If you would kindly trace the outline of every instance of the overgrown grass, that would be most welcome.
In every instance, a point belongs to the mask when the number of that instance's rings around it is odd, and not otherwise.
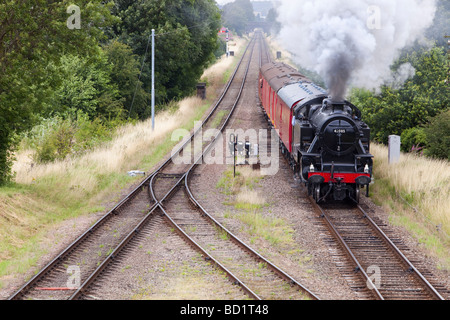
[[[242,210],[253,212],[266,206],[267,204],[264,198],[260,195],[258,191],[254,190],[251,190],[245,187],[238,191],[240,192],[236,196],[234,207],[238,209],[244,209]]]
[[[46,251],[42,243],[48,232],[67,219],[105,210],[102,204],[108,201],[118,201],[117,191],[131,185],[141,178],[128,176],[127,171],[137,169],[149,172],[179,141],[172,141],[171,136],[174,130],[180,128],[191,130],[195,121],[200,120],[216,98],[217,93],[223,85],[221,79],[223,73],[237,58],[224,58],[205,72],[204,77],[208,76],[209,88],[206,101],[193,96],[178,102],[176,109],[173,105],[157,115],[155,121],[155,130],[151,130],[151,120],[121,126],[114,133],[112,140],[82,154],[67,157],[63,160],[59,160],[46,163],[36,163],[33,159],[34,149],[24,150],[17,154],[13,169],[16,173],[15,183],[0,189],[0,288],[4,286],[3,281],[11,274],[23,273],[30,269]]]
[[[34,150],[31,154],[32,160],[36,163],[46,163],[64,159],[68,156],[72,156],[81,155],[101,144],[107,141],[111,141],[116,128],[125,122],[119,119],[115,119],[108,121],[98,119],[90,120],[88,115],[79,110],[76,115],[68,114],[66,119],[56,114],[53,118],[44,119],[23,136],[20,148],[25,149]]]
[[[439,259],[441,269],[450,270],[450,167],[449,161],[435,160],[411,154],[402,154],[399,162],[394,164],[388,164],[388,151],[386,147],[378,144],[371,144],[371,153],[375,156],[374,165],[374,172],[375,182],[371,190],[371,195],[376,203],[382,206],[390,215],[390,220],[393,224],[403,226],[425,246],[427,250]]]
[[[253,237],[262,238],[264,239],[274,246],[277,246],[283,248],[294,243],[293,236],[294,230],[283,219],[264,215],[256,210],[241,213],[237,215],[238,219],[247,225],[246,231]]]
[[[222,121],[226,114],[227,116],[228,112],[227,110],[222,110],[217,113],[217,114],[211,122],[211,127],[214,128],[218,128]]]
[[[253,190],[256,185],[262,178],[257,172],[248,167],[242,167],[236,168],[236,171],[231,167],[223,173],[222,177],[221,177],[216,185],[217,188],[221,190],[221,192],[227,195],[235,195],[239,193],[241,189],[245,187],[250,190]]]
[[[293,235],[294,231],[285,220],[263,213],[262,209],[269,206],[269,204],[262,194],[256,188],[262,177],[258,172],[249,167],[237,167],[236,174],[234,178],[234,172],[232,167],[225,171],[216,186],[223,193],[228,196],[230,200],[226,204],[232,206],[239,211],[237,214],[225,213],[228,218],[233,217],[244,223],[246,232],[252,237],[252,242],[256,239],[263,239],[275,246],[282,248],[287,247],[293,243]]]

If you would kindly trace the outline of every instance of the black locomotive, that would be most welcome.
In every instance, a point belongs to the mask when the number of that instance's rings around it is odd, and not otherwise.
[[[337,200],[351,199],[358,203],[361,188],[365,186],[367,195],[372,176],[373,156],[369,153],[370,145],[370,128],[361,119],[361,111],[347,100],[335,101],[327,95],[326,91],[317,85],[293,68],[283,63],[270,63],[261,67],[260,73],[259,94],[262,106],[270,122],[279,133],[283,151],[290,161],[295,173],[307,186],[309,192],[317,202],[324,201],[331,197]]]

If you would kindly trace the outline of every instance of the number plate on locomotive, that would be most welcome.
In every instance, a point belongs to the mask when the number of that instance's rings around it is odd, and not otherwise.
[[[334,133],[337,134],[345,134],[346,133],[346,129],[334,129]]]

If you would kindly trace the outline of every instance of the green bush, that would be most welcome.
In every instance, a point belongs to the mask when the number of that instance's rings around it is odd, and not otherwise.
[[[105,124],[103,121],[98,118],[91,121],[86,114],[79,113],[76,121],[74,125],[76,129],[74,133],[75,144],[73,147],[73,152],[76,154],[80,154],[87,150],[91,149],[96,146],[103,142],[110,140],[112,136],[111,129],[113,125],[109,123]]]
[[[414,128],[410,128],[403,131],[401,135],[401,147],[403,151],[408,152],[422,148],[426,146],[427,142],[426,135],[423,127],[415,127]]]
[[[44,138],[41,142],[37,147],[36,152],[34,156],[34,160],[39,163],[43,163],[64,159],[67,155],[71,153],[74,140],[74,132],[75,128],[71,124],[70,120],[58,120],[57,126],[48,131],[47,132]]]
[[[90,120],[88,115],[78,110],[75,120],[73,117],[64,118],[59,116],[44,120],[38,125],[33,128],[23,140],[22,146],[36,151],[32,159],[38,163],[46,163],[66,158],[69,155],[79,155],[90,149],[95,147],[104,142],[111,140],[112,136],[113,128],[122,122],[117,120],[113,120],[109,122],[105,122],[99,119]]]
[[[426,154],[429,156],[439,158],[446,159],[450,160],[450,108],[435,117],[430,119],[430,121],[426,127],[424,128],[424,132],[426,136],[427,144]]]
[[[11,169],[13,157],[13,154],[11,150],[13,149],[10,142],[4,137],[2,137],[2,133],[0,131],[0,145],[4,146],[9,148],[0,148],[0,185],[3,185],[10,182],[13,176]]]

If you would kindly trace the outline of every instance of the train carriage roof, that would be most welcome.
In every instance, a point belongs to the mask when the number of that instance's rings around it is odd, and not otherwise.
[[[296,103],[307,98],[307,100],[328,94],[325,90],[315,84],[305,76],[298,72],[295,68],[283,63],[269,63],[261,66],[261,73],[275,92],[277,92],[281,99],[291,108]]]
[[[311,83],[296,83],[290,84],[285,86],[278,91],[278,94],[283,101],[291,108],[300,101],[304,101],[304,102],[312,100],[317,98],[320,96],[327,97],[326,91],[321,88],[316,86],[314,88]]]
[[[295,69],[287,64],[281,63],[269,63],[261,66],[261,72],[272,88],[277,91],[289,83],[301,81],[306,81],[310,82],[310,80],[305,76],[301,74]]]

